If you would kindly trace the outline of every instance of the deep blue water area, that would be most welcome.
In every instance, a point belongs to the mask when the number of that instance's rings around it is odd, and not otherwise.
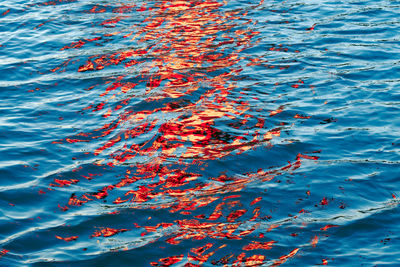
[[[3,0],[0,7],[0,266],[319,266],[400,266],[400,1],[388,0],[319,1],[315,0],[272,1],[248,0],[131,1],[61,0],[39,1]]]

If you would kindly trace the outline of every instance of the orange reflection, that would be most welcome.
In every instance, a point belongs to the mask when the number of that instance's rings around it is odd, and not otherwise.
[[[81,110],[82,114],[98,114],[104,123],[92,131],[79,133],[57,142],[72,143],[84,142],[98,145],[91,153],[96,160],[95,165],[103,167],[128,166],[121,179],[99,187],[96,192],[88,192],[81,195],[71,194],[67,204],[59,205],[61,210],[66,211],[73,206],[79,207],[89,202],[105,199],[114,191],[119,195],[111,201],[117,208],[126,206],[139,209],[164,210],[181,215],[185,218],[156,224],[135,227],[144,230],[140,236],[169,230],[166,245],[176,245],[186,240],[197,241],[202,240],[204,245],[192,249],[185,255],[173,255],[150,263],[154,266],[167,266],[185,261],[187,266],[195,266],[203,264],[219,250],[225,249],[226,244],[217,247],[209,240],[247,240],[239,255],[229,254],[214,262],[236,266],[260,266],[268,261],[274,266],[280,265],[296,255],[300,247],[274,261],[261,254],[245,255],[254,251],[260,253],[274,248],[279,241],[262,241],[248,240],[253,238],[262,239],[264,235],[281,226],[284,222],[269,223],[270,215],[262,204],[263,198],[256,195],[249,204],[240,200],[240,193],[250,185],[273,183],[276,177],[290,173],[301,167],[303,160],[318,160],[317,155],[299,154],[286,165],[230,176],[223,174],[208,178],[198,169],[208,163],[239,155],[261,146],[273,146],[271,141],[281,136],[282,127],[267,127],[268,120],[285,111],[284,105],[263,115],[254,111],[259,107],[241,99],[245,92],[237,85],[236,78],[242,74],[244,66],[264,65],[267,61],[243,56],[242,52],[253,45],[259,32],[252,30],[252,21],[246,18],[247,10],[225,11],[222,7],[227,3],[208,0],[190,1],[157,1],[138,6],[125,4],[113,9],[115,17],[102,21],[99,25],[106,28],[117,28],[118,24],[129,19],[129,12],[147,12],[148,16],[136,26],[91,38],[80,40],[60,49],[84,49],[88,43],[101,42],[105,37],[120,36],[133,44],[129,49],[88,57],[84,63],[77,68],[77,72],[102,72],[117,66],[124,69],[123,74],[111,78],[104,83],[87,89],[104,88],[97,97],[100,101],[91,104]],[[132,230],[104,227],[94,231],[91,237],[106,238]],[[78,179],[63,180],[56,178],[50,187],[66,187],[80,183]],[[136,109],[132,102],[142,99],[147,109]],[[93,6],[87,13],[104,13],[103,7]],[[198,215],[195,211],[207,206],[210,213]],[[226,131],[220,124],[228,125],[237,131]],[[295,114],[295,119],[308,119],[310,116]],[[68,241],[76,240],[75,236],[67,238],[56,237]],[[316,246],[319,238],[315,237],[310,246]],[[93,178],[93,174],[83,177],[89,180]],[[255,231],[261,231],[257,237],[252,236]],[[68,65],[67,61],[55,71]],[[300,212],[296,219],[306,212]]]

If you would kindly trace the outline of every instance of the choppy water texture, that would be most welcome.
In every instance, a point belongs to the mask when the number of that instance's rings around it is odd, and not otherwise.
[[[9,0],[0,4],[0,212],[0,266],[272,266],[309,266],[322,265],[345,266],[398,266],[400,262],[399,166],[400,130],[400,2],[388,0],[348,1],[268,1],[258,0],[120,1],[68,0],[33,1]]]

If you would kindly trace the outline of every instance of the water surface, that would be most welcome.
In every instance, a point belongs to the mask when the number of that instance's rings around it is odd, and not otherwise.
[[[0,266],[274,266],[310,266],[321,265],[344,266],[395,266],[400,263],[399,208],[400,122],[399,118],[400,90],[400,1],[266,1],[252,0],[132,1],[56,0],[46,1],[2,1],[0,8],[0,210]]]

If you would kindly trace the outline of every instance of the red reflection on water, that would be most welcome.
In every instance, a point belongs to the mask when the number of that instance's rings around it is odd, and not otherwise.
[[[297,254],[300,249],[301,248],[296,248],[286,255],[281,256],[278,261],[277,259],[272,266],[278,266],[286,262],[289,258],[293,257]]]
[[[106,228],[99,230],[95,231],[95,233],[90,237],[101,237],[99,236],[108,237],[113,236],[113,235],[124,232],[129,231],[128,229],[119,229]]]
[[[273,140],[279,138],[287,123],[282,121],[278,126],[267,128],[268,120],[277,118],[288,108],[283,105],[264,114],[255,112],[258,107],[249,101],[260,101],[258,97],[245,97],[250,93],[237,85],[237,77],[243,74],[243,66],[258,66],[274,68],[267,60],[245,56],[242,52],[256,43],[259,32],[251,30],[254,22],[246,17],[247,11],[239,9],[232,11],[222,9],[226,2],[197,0],[193,1],[161,1],[145,3],[141,6],[125,4],[112,9],[113,17],[102,21],[97,26],[116,31],[94,37],[81,39],[61,48],[63,50],[84,49],[91,44],[96,45],[108,38],[124,38],[132,43],[132,48],[87,57],[75,70],[81,75],[112,70],[116,68],[124,69],[104,83],[89,87],[86,91],[99,90],[98,97],[80,111],[82,115],[89,114],[99,115],[103,123],[93,130],[76,134],[53,143],[61,144],[88,143],[97,145],[90,153],[96,160],[94,165],[107,168],[126,166],[125,173],[116,181],[98,185],[97,191],[80,194],[73,193],[65,203],[59,204],[59,209],[65,212],[70,209],[80,207],[90,202],[104,200],[116,194],[111,201],[118,208],[128,207],[153,211],[166,210],[172,214],[180,214],[176,220],[143,226],[133,223],[137,229],[116,229],[105,226],[95,229],[90,238],[104,238],[141,229],[141,237],[156,233],[168,232],[165,240],[166,245],[178,245],[185,241],[203,241],[204,245],[191,248],[187,255],[174,255],[151,262],[152,266],[167,266],[185,261],[187,266],[198,266],[207,262],[216,252],[225,248],[231,240],[243,240],[247,244],[217,260],[212,260],[212,264],[230,264],[234,266],[258,266],[269,262],[274,267],[286,262],[300,251],[299,247],[275,260],[268,259],[264,254],[253,254],[253,250],[259,253],[275,248],[279,240],[264,240],[264,234],[281,229],[285,222],[267,222],[272,218],[262,196],[254,196],[250,204],[242,200],[241,192],[250,185],[280,184],[278,177],[292,173],[299,168],[305,160],[317,160],[316,152],[294,155],[287,164],[234,175],[218,174],[208,178],[203,173],[208,164],[231,157],[235,157],[262,146],[271,148]],[[145,18],[139,24],[119,30],[118,25],[129,21],[131,12],[146,12]],[[54,179],[49,187],[63,189],[79,183],[80,179]],[[109,7],[94,5],[86,14],[105,13]],[[68,66],[78,63],[68,60],[50,71],[61,72]],[[289,218],[294,220],[309,212],[299,208]],[[137,98],[146,102],[145,109],[134,109]],[[277,44],[268,50],[286,52],[290,49]],[[315,235],[306,246],[315,247],[320,239]],[[86,182],[101,174],[81,174]],[[218,246],[209,240],[225,240],[227,244]],[[64,237],[55,237],[67,241],[77,240],[78,236]],[[296,114],[293,118],[304,120],[312,117],[305,115]],[[224,131],[220,124],[226,125],[238,131]],[[196,210],[208,206],[204,214],[197,214]],[[298,88],[305,83],[300,80],[291,87]],[[320,204],[325,206],[328,202],[324,197]],[[107,215],[119,215],[116,210]],[[252,8],[263,5],[262,0]],[[276,66],[284,70],[290,66]],[[325,226],[322,231],[335,226]],[[73,170],[79,173],[81,166]]]
[[[78,236],[65,237],[61,237],[56,235],[55,237],[58,239],[63,240],[68,242],[77,240],[78,238]]]
[[[0,251],[0,258],[9,252],[9,250],[3,249]]]

